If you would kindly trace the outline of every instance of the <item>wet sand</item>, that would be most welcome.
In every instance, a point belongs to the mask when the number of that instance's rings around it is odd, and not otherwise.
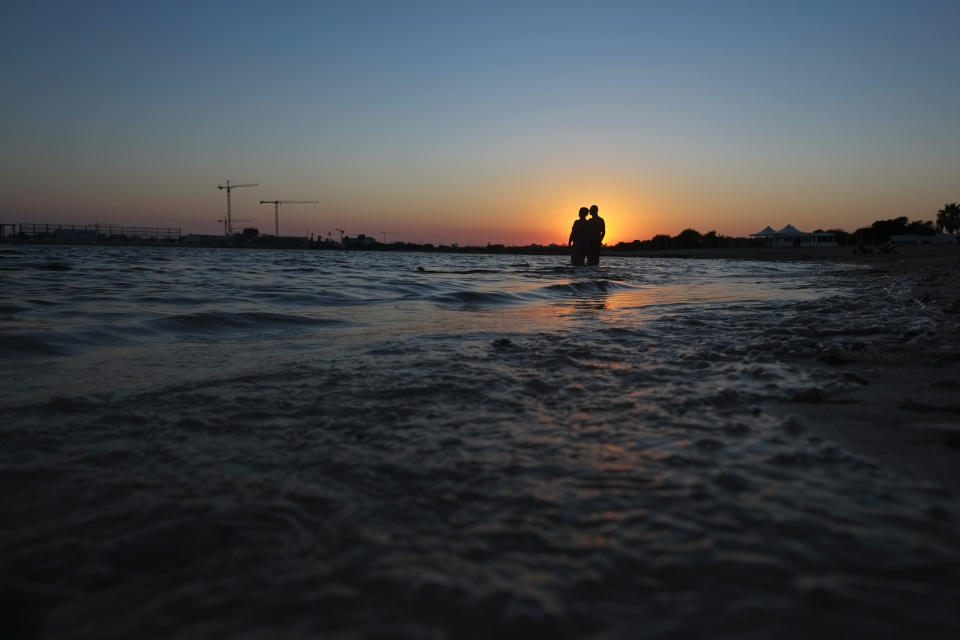
[[[805,247],[787,248],[760,247],[744,248],[687,249],[628,251],[624,252],[618,251],[605,253],[604,255],[662,258],[721,259],[750,260],[825,260],[878,265],[922,266],[941,262],[957,264],[960,254],[960,244],[939,244],[937,245],[905,245],[897,248],[896,253],[890,254],[879,253],[880,246],[868,247],[868,253],[861,254],[853,247],[836,247],[814,248]]]
[[[18,247],[3,254],[8,299],[1,300],[7,416],[0,469],[21,500],[0,500],[0,521],[10,523],[0,541],[0,637],[551,637],[660,638],[959,637],[958,501],[950,495],[953,449],[909,424],[951,421],[943,384],[954,384],[955,296],[947,293],[958,256],[872,256],[856,269],[833,263],[611,259],[601,273],[568,269],[552,257],[447,256],[418,254]]]
[[[960,495],[960,277],[960,245],[903,247],[894,254],[854,255],[832,249],[804,252],[824,258],[868,265],[863,277],[875,277],[879,274],[905,279],[910,283],[916,304],[925,307],[936,320],[935,329],[883,353],[853,352],[823,353],[823,361],[864,382],[857,390],[838,394],[808,397],[799,396],[793,401],[773,406],[771,410],[813,434],[838,443],[856,453],[872,458],[882,465],[897,469],[910,477],[938,484],[955,495]],[[801,259],[802,250],[788,249],[793,259]]]
[[[937,320],[937,330],[883,353],[852,352],[823,354],[823,360],[864,382],[858,390],[830,395],[800,396],[794,401],[775,405],[769,410],[801,428],[918,479],[939,485],[960,496],[960,244],[900,246],[891,254],[878,253],[879,247],[863,254],[850,247],[812,248],[733,248],[637,252],[636,256],[714,259],[789,261],[802,260],[831,261],[865,265],[864,278],[883,276],[905,279],[913,289],[916,304],[925,306]]]

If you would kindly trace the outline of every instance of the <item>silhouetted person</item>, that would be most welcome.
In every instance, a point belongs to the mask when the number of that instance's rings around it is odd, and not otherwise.
[[[571,264],[575,266],[583,266],[587,252],[589,243],[589,231],[587,219],[588,209],[582,206],[579,211],[579,219],[574,221],[570,235],[568,245],[573,247],[573,252],[571,256]]]
[[[588,227],[589,243],[587,253],[587,265],[599,265],[599,255],[605,233],[605,222],[598,214],[598,209],[597,205],[592,205],[588,213],[592,216],[588,221]]]

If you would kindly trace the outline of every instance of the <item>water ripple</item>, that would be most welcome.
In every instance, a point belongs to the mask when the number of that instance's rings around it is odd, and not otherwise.
[[[864,382],[815,360],[827,348],[875,350],[921,338],[945,320],[914,303],[906,285],[888,276],[871,277],[830,265],[610,259],[600,269],[574,270],[554,257],[472,256],[119,248],[29,248],[3,253],[5,286],[0,295],[1,384],[0,481],[15,491],[0,501],[0,568],[11,636],[265,636],[636,637],[808,637],[824,634],[953,637],[960,626],[949,604],[960,597],[956,499],[819,438],[799,418],[777,418],[768,406],[790,398],[811,402]],[[66,272],[31,266],[50,262],[72,265]]]

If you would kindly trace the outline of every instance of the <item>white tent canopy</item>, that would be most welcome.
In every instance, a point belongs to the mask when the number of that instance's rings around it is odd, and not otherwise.
[[[750,235],[753,237],[762,238],[768,246],[777,247],[833,247],[838,246],[834,232],[805,232],[798,229],[791,224],[787,224],[781,229],[777,231],[768,226],[761,231]]]
[[[775,235],[776,233],[774,229],[768,225],[764,229],[759,232],[751,234],[752,237],[771,236]]]
[[[753,237],[774,237],[791,236],[810,235],[799,230],[791,224],[788,224],[778,231],[776,231],[771,227],[769,225],[759,232],[750,235]]]
[[[788,224],[784,227],[775,233],[781,235],[806,235],[805,233],[799,230],[791,224]]]

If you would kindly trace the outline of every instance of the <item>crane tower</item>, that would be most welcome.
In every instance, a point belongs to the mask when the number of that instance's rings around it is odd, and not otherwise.
[[[319,203],[315,200],[311,201],[283,200],[261,200],[259,204],[271,203],[275,205],[275,236],[279,239],[279,225],[278,221],[279,217],[279,208],[280,204],[298,204]]]
[[[229,178],[224,185],[218,185],[218,190],[226,190],[227,200],[227,214],[224,220],[225,228],[225,235],[232,236],[231,203],[231,190],[235,188],[248,187],[256,187],[259,185],[254,183],[238,184],[231,185]]]

